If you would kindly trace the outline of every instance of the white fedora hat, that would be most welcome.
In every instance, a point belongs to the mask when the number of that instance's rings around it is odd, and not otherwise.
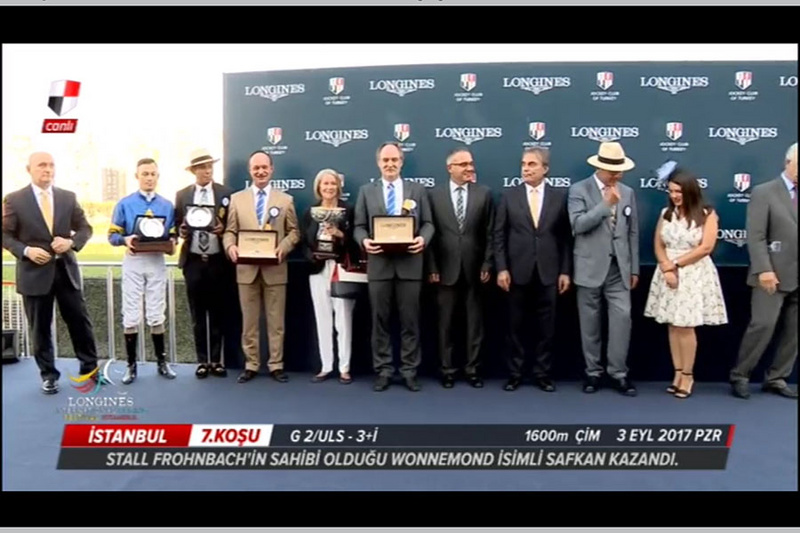
[[[588,164],[600,169],[612,171],[626,171],[635,168],[635,163],[631,159],[625,156],[624,150],[620,143],[616,142],[602,142],[599,146],[597,155],[593,155],[587,159]]]
[[[191,170],[191,168],[198,165],[202,165],[208,163],[215,163],[219,161],[219,159],[215,159],[211,156],[209,150],[202,148],[193,150],[190,156],[190,164],[186,168],[186,170]]]

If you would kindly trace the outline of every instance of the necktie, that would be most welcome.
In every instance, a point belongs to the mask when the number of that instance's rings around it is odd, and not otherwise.
[[[395,192],[393,184],[388,184],[388,188],[387,203],[386,207],[387,211],[387,214],[391,215],[395,215]]]
[[[200,200],[200,204],[203,205],[207,205],[209,204],[208,195],[208,191],[205,187],[201,189]]]
[[[612,230],[615,229],[616,224],[617,204],[615,204],[611,206],[611,215],[610,222]],[[604,192],[610,188],[611,187],[604,187]]]
[[[53,230],[53,219],[52,206],[48,191],[46,190],[41,192],[41,210],[47,226],[51,234]]]
[[[535,227],[538,227],[539,217],[539,208],[540,200],[538,191],[535,188],[531,190],[532,198],[531,196],[530,206],[531,214]]]
[[[264,224],[265,202],[266,194],[263,189],[258,191],[258,197],[256,209],[257,219],[258,217],[259,226],[263,226]]]
[[[459,230],[463,230],[465,218],[464,205],[464,187],[457,187],[456,214],[459,227]]]

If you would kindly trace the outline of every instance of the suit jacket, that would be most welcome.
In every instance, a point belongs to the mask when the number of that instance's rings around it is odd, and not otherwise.
[[[630,291],[630,279],[632,275],[639,275],[639,241],[638,214],[634,190],[621,182],[616,185],[621,197],[617,205],[616,227],[613,232],[611,226],[611,210],[605,202],[593,176],[571,185],[568,198],[568,210],[574,237],[574,283],[579,286],[594,288],[601,286],[605,281],[611,262],[612,250],[616,256],[624,287]]]
[[[214,182],[212,185],[215,205],[214,210],[217,217],[225,228],[227,224],[229,210],[228,208],[233,191],[230,187]],[[194,199],[196,184],[193,184],[177,192],[175,203],[175,215],[174,219],[176,228],[180,228],[185,216],[186,206],[194,204]],[[191,246],[192,240],[194,233],[190,230],[181,247],[178,264],[180,268],[184,268]],[[219,235],[220,248],[224,252],[222,239],[223,235]]]
[[[288,256],[300,240],[297,217],[292,196],[272,187],[266,207],[267,214],[272,207],[278,207],[280,211],[277,217],[272,224],[272,229],[278,232],[278,247],[283,253],[283,262],[277,265],[251,265],[237,264],[237,283],[242,284],[254,283],[260,273],[266,285],[287,284],[288,273],[287,262]],[[246,189],[235,193],[230,198],[230,206],[225,233],[223,237],[223,247],[226,251],[232,245],[237,244],[238,230],[256,230],[263,229],[259,226],[255,206],[255,199],[251,186]]]
[[[463,230],[459,230],[457,216],[451,199],[450,180],[443,187],[436,187],[428,191],[434,225],[436,229],[435,236],[426,250],[427,269],[429,273],[440,273],[440,284],[451,286],[457,284],[462,268],[469,284],[480,284],[480,271],[490,271],[493,266],[492,230],[494,218],[494,204],[491,191],[488,187],[471,183],[467,185],[467,203],[465,207],[465,218]]]
[[[344,262],[346,256],[349,256],[349,260],[354,264],[358,262],[359,258],[359,249],[354,240],[353,235],[353,231],[354,211],[352,206],[339,199],[338,207],[345,209],[346,213],[344,221],[338,228],[344,233],[344,240],[335,240],[335,249],[339,254],[335,261],[339,263]],[[323,268],[326,262],[314,258],[313,254],[317,241],[317,233],[320,225],[311,217],[311,206],[304,213],[301,223],[301,228],[304,243],[303,250],[304,255],[311,263],[311,274],[319,273]],[[322,205],[319,201],[315,206]]]
[[[792,198],[781,176],[754,188],[747,209],[746,227],[747,231],[747,243],[750,261],[748,280],[750,286],[758,286],[758,275],[763,272],[774,271],[779,279],[778,290],[788,292],[796,290],[798,285],[797,211],[792,204]]]
[[[533,220],[531,215],[525,183],[507,190],[503,196],[496,215],[495,232],[496,261],[498,271],[510,270],[512,283],[523,285],[530,283],[534,270],[538,271],[541,282],[545,285],[556,285],[559,274],[572,275],[572,237],[567,208],[567,192],[545,185],[544,201],[541,207],[538,227],[534,227]]]
[[[55,236],[73,239],[73,248],[60,256],[66,268],[70,282],[75,289],[81,289],[81,276],[74,251],[80,251],[92,235],[93,231],[73,192],[53,187],[53,233],[49,231],[36,199],[33,189],[30,185],[8,195],[4,200],[3,213],[3,246],[17,258],[16,273],[17,292],[27,296],[40,296],[49,293],[54,282],[56,270],[55,258],[45,264],[38,265],[23,255],[26,246],[42,248],[55,257],[55,253],[50,246]]]
[[[422,280],[424,261],[423,253],[384,253],[378,254],[368,254],[368,267],[367,271],[369,280],[390,280],[396,277],[405,280]],[[363,240],[373,235],[372,216],[387,214],[385,204],[381,179],[377,179],[373,182],[363,185],[359,190],[354,217],[354,236],[358,244],[363,248]],[[434,234],[434,227],[427,193],[422,185],[404,179],[403,184],[403,200],[412,199],[418,204],[410,214],[416,219],[417,235],[424,238],[426,247],[430,244]]]

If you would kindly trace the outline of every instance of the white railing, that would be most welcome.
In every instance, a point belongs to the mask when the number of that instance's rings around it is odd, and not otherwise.
[[[21,317],[21,323],[17,320],[9,321],[9,325],[16,330],[21,329],[21,356],[30,358],[32,354],[28,321],[24,309],[24,301],[18,294],[5,290],[8,285],[4,282],[3,305],[3,324],[5,329],[6,321],[6,305],[10,306],[8,312],[10,317]],[[113,268],[123,266],[121,261],[112,262],[106,261],[86,261],[78,263],[80,267],[107,267],[106,278],[106,293],[108,338],[107,342],[109,359],[116,359],[115,352],[115,336],[114,327],[115,323],[114,300],[114,275]],[[167,302],[169,326],[169,360],[173,363],[177,363],[174,270],[170,268],[168,272]],[[145,323],[145,303],[143,294],[141,302],[142,308],[141,318],[138,327],[138,360],[142,363],[146,362]],[[53,317],[51,325],[54,358],[58,360],[58,352],[56,318],[56,302],[54,302]],[[16,261],[3,261],[3,267],[16,267]],[[166,266],[171,267],[177,267],[177,262],[168,262]],[[210,343],[207,336],[207,353],[210,353]],[[83,290],[83,276],[81,272],[81,290]],[[205,316],[207,325],[210,317]],[[222,356],[224,362],[224,352]]]

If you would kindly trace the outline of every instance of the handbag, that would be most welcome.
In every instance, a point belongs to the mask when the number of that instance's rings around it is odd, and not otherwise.
[[[337,298],[356,299],[365,292],[368,282],[367,273],[360,269],[351,267],[349,259],[346,255],[344,265],[335,262],[331,276],[330,283],[330,291],[331,297]]]

